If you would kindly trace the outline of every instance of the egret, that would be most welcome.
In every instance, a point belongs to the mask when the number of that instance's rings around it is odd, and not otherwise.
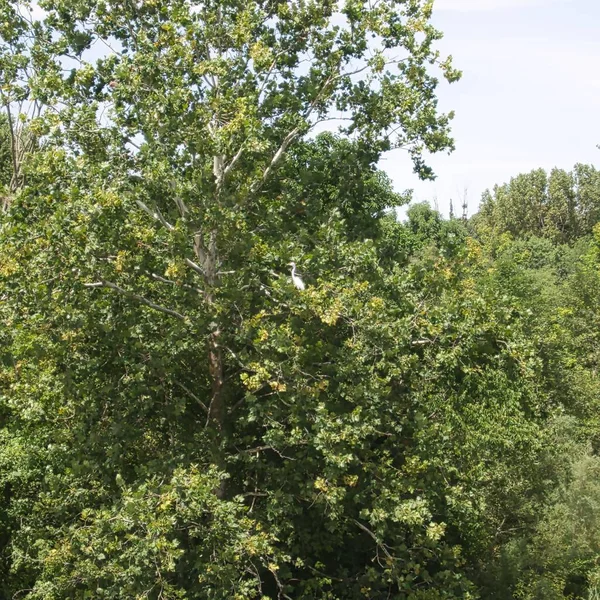
[[[305,290],[305,285],[303,281],[300,276],[296,274],[296,265],[293,261],[288,264],[292,267],[291,274],[292,281],[295,287],[299,290]]]

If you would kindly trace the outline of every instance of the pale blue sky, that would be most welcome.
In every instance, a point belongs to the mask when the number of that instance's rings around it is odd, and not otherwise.
[[[457,111],[453,126],[457,150],[451,155],[439,154],[430,161],[438,176],[435,182],[420,182],[411,172],[410,162],[400,150],[388,154],[380,165],[391,175],[397,190],[413,188],[415,200],[437,200],[440,212],[447,214],[451,197],[456,210],[467,187],[470,213],[475,213],[483,190],[518,174],[538,167],[571,169],[576,162],[600,164],[600,151],[595,146],[600,143],[600,0],[436,0],[433,23],[446,34],[438,46],[445,54],[453,54],[455,65],[465,73],[459,83],[442,85],[439,93],[441,109]]]

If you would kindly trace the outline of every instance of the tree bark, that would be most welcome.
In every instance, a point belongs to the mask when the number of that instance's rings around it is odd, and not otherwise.
[[[210,334],[209,341],[209,372],[212,382],[212,391],[207,420],[207,425],[211,428],[213,436],[213,459],[218,469],[224,471],[226,466],[223,451],[223,430],[225,414],[224,381],[224,374],[222,350],[219,344],[220,331],[217,329]],[[214,491],[215,495],[220,499],[224,499],[226,492],[226,483],[223,479]]]
[[[219,344],[220,333],[220,329],[216,329],[209,335],[209,373],[211,378],[212,388],[211,400],[209,406],[208,417],[207,421],[215,430],[220,432],[223,428],[225,411],[223,393],[224,375],[222,350]]]
[[[213,448],[213,460],[219,470],[225,471],[225,458],[223,452],[223,431],[226,412],[224,386],[224,369],[223,354],[220,342],[221,330],[217,322],[211,324],[212,330],[209,335],[208,342],[209,376],[211,380],[211,396],[206,423],[206,427],[211,429]],[[209,310],[213,312],[215,301],[214,291],[220,281],[217,272],[218,265],[217,246],[217,232],[213,228],[207,245],[205,245],[202,235],[195,235],[194,246],[195,252],[202,266],[207,287],[206,300]],[[222,500],[225,496],[226,490],[225,481],[221,481],[220,485],[215,490],[216,496]]]

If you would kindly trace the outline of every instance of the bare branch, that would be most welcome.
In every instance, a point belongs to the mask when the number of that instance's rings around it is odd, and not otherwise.
[[[170,280],[159,275],[155,273],[150,273],[151,277],[156,280],[160,282],[175,285],[179,285],[178,283],[172,280]]]
[[[223,346],[232,356],[242,369],[243,370],[249,372],[255,372],[244,364],[242,360],[238,357],[236,353],[231,350],[228,346]]]
[[[183,199],[176,195],[175,202],[180,213],[181,217],[185,217],[186,214],[189,213],[189,210],[185,204],[183,200]]]
[[[11,191],[14,192],[18,186],[18,179],[20,170],[17,156],[18,152],[18,142],[16,134],[15,126],[10,108],[10,101],[5,97],[4,93],[0,91],[6,111],[9,129],[11,144],[11,158],[13,167],[13,171],[11,179]]]
[[[155,310],[179,319],[179,320],[186,321],[186,317],[178,312],[155,303],[140,295],[136,294],[108,281],[101,280],[98,282],[84,284],[84,287],[91,289],[104,287],[112,289],[141,303]]]
[[[206,275],[205,274],[202,268],[198,265],[186,257],[185,262],[186,264],[199,274],[204,277]]]
[[[244,397],[238,401],[229,409],[228,414],[230,415],[238,408],[243,405],[246,400],[246,398]]]
[[[339,122],[346,121],[351,122],[355,120],[351,117],[324,117],[315,121],[314,125],[326,122],[337,121],[341,121]]]
[[[185,385],[179,382],[175,382],[175,384],[181,388],[193,399],[201,406],[204,411],[208,414],[208,408],[204,402],[195,394],[188,389]]]
[[[268,450],[276,450],[271,446],[262,446],[258,447],[241,450],[240,453],[255,454],[257,454],[263,451]]]
[[[217,184],[219,188],[223,185],[225,179],[233,169],[243,154],[245,148],[246,140],[241,143],[241,145],[237,152],[226,167],[222,168],[220,175],[217,179]],[[258,97],[259,99],[265,88],[268,83],[276,65],[277,59],[281,54],[280,52],[277,57],[273,61],[258,93]]]
[[[125,144],[129,144],[138,150],[141,150],[141,147],[137,144],[131,140],[132,139],[128,137],[124,137],[123,140]],[[104,111],[101,116],[101,119],[104,114]]]
[[[253,192],[257,192],[264,184],[273,170],[277,165],[288,148],[298,135],[301,129],[298,126],[287,134],[280,146],[275,153],[270,163],[264,171],[261,180],[253,186]]]
[[[357,520],[353,519],[354,523],[363,531],[369,535],[375,542],[377,546],[381,549],[389,560],[393,561],[394,559],[385,546],[385,545],[380,542],[375,534],[364,525]]]
[[[145,212],[154,219],[158,221],[166,228],[170,231],[174,231],[175,227],[166,221],[163,216],[157,208],[157,212],[153,212],[146,204],[139,200],[135,200],[136,204]]]
[[[200,295],[205,296],[205,292],[199,288],[185,284],[170,280],[155,273],[150,273],[151,277],[157,281],[164,283],[169,284],[193,291]]]
[[[261,446],[253,448],[241,450],[239,454],[259,454],[262,452],[270,450],[278,455],[282,458],[288,460],[295,461],[296,459],[285,455],[281,453],[278,449],[272,446]]]
[[[260,190],[274,169],[280,161],[287,149],[294,141],[300,132],[300,128],[297,127],[288,133],[275,153],[270,163],[266,168],[260,181],[255,184],[252,189],[253,192]],[[345,77],[356,75],[370,68],[368,64],[351,71],[334,74],[330,74],[324,82],[316,96],[303,116],[303,119],[308,120],[316,107],[323,97],[329,85],[333,82]],[[393,60],[385,63],[385,65],[401,62],[402,61]],[[318,122],[321,122],[330,119],[322,119]],[[237,161],[237,157],[233,160]]]
[[[414,346],[421,346],[433,343],[433,340],[427,339],[418,339],[420,340],[415,340],[411,342],[411,345]]]
[[[266,76],[258,92],[257,98],[260,100],[260,97],[265,89],[275,69],[278,57],[282,55],[282,52],[279,52],[275,57],[270,66]]]
[[[252,191],[256,192],[260,190],[270,175],[282,158],[289,146],[293,143],[300,133],[300,128],[298,125],[288,133],[275,153],[271,161],[264,171],[261,180],[252,187]],[[303,120],[308,120],[310,116],[323,96],[327,88],[331,82],[340,77],[340,75],[335,76],[331,73],[325,81],[303,116]]]
[[[244,147],[245,142],[243,142],[240,147],[238,151],[229,164],[223,170],[221,175],[220,182],[222,184],[224,180],[232,170],[237,162],[241,157],[245,148]]]
[[[97,282],[93,283],[87,283],[83,286],[89,289],[95,289],[99,288],[106,287],[104,283],[102,282]]]
[[[282,583],[279,578],[276,568],[268,567],[268,569],[271,573],[275,581],[278,588],[278,597],[277,595],[278,600],[284,599],[287,600],[293,600],[290,596],[284,593],[284,587]]]

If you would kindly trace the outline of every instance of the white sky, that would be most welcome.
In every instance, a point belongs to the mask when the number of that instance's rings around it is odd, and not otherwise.
[[[415,201],[428,200],[433,204],[435,199],[441,212],[447,215],[451,198],[457,212],[466,187],[470,214],[476,211],[483,190],[520,173],[539,167],[550,169],[556,166],[569,170],[578,162],[600,165],[600,151],[595,146],[600,143],[600,0],[436,0],[433,23],[446,34],[438,46],[444,53],[453,55],[455,66],[463,71],[463,77],[457,84],[441,84],[439,95],[441,109],[457,111],[452,125],[457,149],[452,155],[440,154],[429,160],[438,176],[434,182],[420,182],[412,173],[411,163],[402,151],[388,153],[380,165],[391,175],[397,190],[413,188]]]

